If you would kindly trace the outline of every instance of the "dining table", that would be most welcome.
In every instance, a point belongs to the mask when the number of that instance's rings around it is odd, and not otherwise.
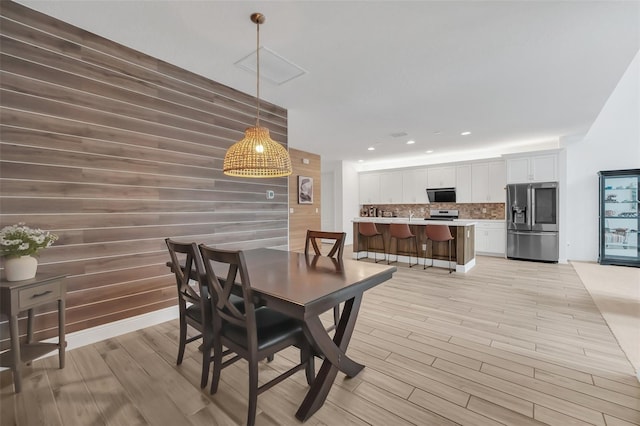
[[[261,304],[302,321],[305,335],[323,361],[315,379],[296,413],[296,418],[303,422],[310,418],[324,403],[339,371],[350,378],[355,376],[365,367],[345,354],[355,327],[364,292],[392,278],[393,273],[398,269],[394,266],[384,265],[347,259],[337,259],[325,256],[307,255],[297,252],[266,248],[258,248],[243,251],[251,284],[252,294]],[[320,316],[343,302],[340,319],[332,336],[322,322]],[[195,269],[192,273],[192,279],[198,279]]]

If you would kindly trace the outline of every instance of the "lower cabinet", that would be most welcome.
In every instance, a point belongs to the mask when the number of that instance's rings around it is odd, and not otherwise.
[[[504,256],[506,252],[506,221],[488,221],[486,222],[477,222],[475,229],[475,247],[476,253],[481,254],[499,256]]]

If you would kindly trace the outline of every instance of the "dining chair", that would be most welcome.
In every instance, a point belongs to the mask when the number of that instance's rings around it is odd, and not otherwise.
[[[333,244],[326,256],[336,258],[342,258],[343,256],[346,234],[345,232],[337,232],[323,231],[307,230],[304,253],[309,254],[310,245],[312,247],[316,255],[324,255],[322,243],[325,242],[330,242]]]
[[[366,247],[367,259],[369,252],[369,242],[371,238],[379,237],[382,241],[383,250],[385,258],[380,260],[387,260],[387,253],[385,240],[383,235],[377,228],[376,224],[373,222],[358,222],[358,231],[359,235],[366,238]],[[374,262],[377,263],[380,261],[377,257],[377,252],[374,252]],[[359,258],[356,260],[360,260]]]
[[[389,264],[397,262],[398,256],[398,244],[399,240],[408,240],[409,243],[413,240],[413,247],[415,250],[416,260],[416,264],[411,264],[411,244],[409,244],[409,249],[407,253],[409,256],[409,268],[418,264],[418,249],[417,236],[411,232],[408,224],[404,223],[389,223],[390,241],[388,259],[387,263]],[[396,260],[391,263],[391,247],[394,239],[396,242]]]
[[[196,243],[181,243],[166,237],[165,241],[168,248],[176,281],[178,293],[179,319],[179,326],[180,332],[177,365],[182,364],[186,344],[202,339],[202,357],[201,388],[205,387],[208,380],[213,334],[211,308],[207,284],[202,277],[196,281],[190,279],[190,272],[193,268],[204,271],[200,254]],[[187,339],[187,324],[200,332]]]
[[[311,347],[303,332],[302,322],[264,306],[256,307],[251,289],[250,278],[243,252],[215,249],[200,243],[199,248],[205,268],[205,278],[211,297],[214,336],[213,343],[213,374],[210,393],[215,394],[218,388],[222,369],[241,359],[245,359],[248,363],[249,377],[249,389],[247,425],[254,426],[257,406],[257,396],[301,369],[305,369],[308,384],[312,383],[315,377],[314,360]],[[297,346],[300,350],[300,363],[266,383],[258,387],[258,361],[291,346]],[[232,291],[241,291],[244,304],[241,311],[230,299]],[[236,355],[223,361],[222,345]],[[225,278],[219,279],[224,275],[218,275],[226,268]]]
[[[451,262],[451,243],[454,238],[451,233],[450,229],[448,225],[425,225],[425,232],[427,239],[431,241],[432,253],[432,267],[433,265],[433,242],[448,242],[448,251],[449,273],[452,273]],[[424,266],[423,270],[427,268],[426,263],[426,256],[425,254]]]
[[[343,256],[344,247],[346,236],[346,232],[333,232],[323,231],[307,230],[304,253],[308,256],[310,254],[309,250],[310,246],[313,248],[315,255],[323,255],[321,247],[323,241],[334,242],[330,250],[326,256],[342,260]],[[326,329],[329,331],[335,329],[338,324],[340,316],[340,306],[336,305],[333,310],[334,316],[334,325]]]

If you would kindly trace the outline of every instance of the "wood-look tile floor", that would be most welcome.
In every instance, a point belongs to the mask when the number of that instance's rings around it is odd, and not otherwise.
[[[546,264],[479,257],[477,266],[468,274],[448,274],[446,270],[399,267],[393,279],[366,293],[348,354],[367,367],[356,377],[348,380],[340,372],[324,406],[305,424],[314,425],[514,425],[545,424],[558,425],[592,424],[602,426],[640,425],[640,387],[631,366],[571,265]],[[242,425],[246,417],[247,377],[243,362],[223,370],[221,388],[214,397],[199,388],[200,357],[195,344],[189,345],[183,365],[176,366],[178,323],[173,321],[67,352],[67,368],[58,370],[56,356],[37,361],[24,372],[24,392],[14,396],[9,372],[0,373],[0,424],[5,425]],[[300,425],[294,415],[308,388],[302,371],[259,396],[257,425]],[[261,366],[261,382],[294,364],[298,356],[294,350],[287,350]]]

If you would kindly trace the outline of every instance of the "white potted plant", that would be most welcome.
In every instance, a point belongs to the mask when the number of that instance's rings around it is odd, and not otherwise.
[[[5,278],[8,281],[17,281],[29,279],[35,277],[37,269],[37,260],[34,256],[42,249],[50,246],[58,239],[57,235],[51,233],[43,230],[30,228],[23,223],[4,227],[0,231],[0,255],[4,258]]]

